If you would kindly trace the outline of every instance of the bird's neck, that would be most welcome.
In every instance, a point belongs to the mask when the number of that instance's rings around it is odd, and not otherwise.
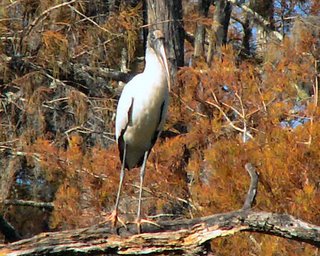
[[[166,75],[165,70],[162,64],[156,54],[154,50],[150,48],[147,48],[146,52],[145,61],[145,68],[144,73],[151,74],[154,78],[158,76],[161,77],[166,78]]]

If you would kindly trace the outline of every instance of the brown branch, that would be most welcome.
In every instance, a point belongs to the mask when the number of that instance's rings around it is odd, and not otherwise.
[[[245,202],[242,208],[242,210],[249,210],[254,202],[257,193],[258,185],[258,174],[255,169],[255,168],[251,163],[247,163],[245,166],[245,168],[249,174],[251,179],[250,187],[249,188]]]
[[[195,38],[193,34],[185,30],[184,34],[185,32],[185,40],[191,44],[193,46],[194,46],[195,40]]]
[[[192,35],[192,33],[185,30],[185,40],[189,42],[193,47],[195,43],[195,37],[193,33]],[[209,41],[207,40],[205,40],[204,43],[205,45],[209,45]]]
[[[116,70],[114,70],[106,68],[93,68],[89,66],[83,66],[82,64],[82,69],[76,66],[74,67],[78,70],[77,71],[83,72],[87,72],[90,74],[104,78],[111,79],[117,81],[121,81],[126,83],[130,81],[133,78],[134,74],[127,73]]]
[[[3,215],[0,214],[0,231],[4,236],[6,241],[11,242],[17,241],[21,239],[21,237],[19,234],[11,224],[5,219]]]

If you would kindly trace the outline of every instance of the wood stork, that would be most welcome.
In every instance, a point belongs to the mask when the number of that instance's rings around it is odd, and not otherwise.
[[[141,204],[142,188],[147,159],[152,148],[160,134],[164,125],[168,104],[170,85],[170,75],[164,45],[164,35],[159,29],[149,33],[145,57],[145,68],[143,73],[136,75],[130,82],[125,85],[118,103],[116,118],[116,138],[122,164],[121,168],[119,186],[114,210],[110,217],[113,222],[114,227],[118,219],[118,207],[126,167],[129,171],[132,168],[141,166],[140,173],[139,201],[138,203],[137,218],[138,232],[140,232],[141,218]]]

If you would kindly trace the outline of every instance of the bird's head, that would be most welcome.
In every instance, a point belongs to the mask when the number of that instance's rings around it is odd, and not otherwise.
[[[164,46],[164,36],[161,30],[155,30],[149,33],[149,45],[155,52],[160,62],[166,71],[167,78],[169,91],[170,91],[171,87],[171,78],[169,70],[167,58]]]

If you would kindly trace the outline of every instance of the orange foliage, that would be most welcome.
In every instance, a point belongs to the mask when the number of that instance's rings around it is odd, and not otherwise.
[[[181,120],[187,123],[188,133],[184,135],[183,145],[190,151],[190,158],[185,170],[192,179],[188,186],[188,195],[194,216],[200,216],[239,209],[242,205],[249,185],[249,178],[243,166],[249,161],[259,169],[261,184],[259,190],[255,209],[276,212],[285,212],[316,224],[320,223],[318,212],[320,211],[320,191],[317,185],[320,174],[316,171],[319,167],[319,110],[308,96],[314,94],[312,83],[315,77],[314,60],[311,54],[304,54],[312,51],[312,39],[308,43],[298,42],[291,39],[285,39],[281,47],[270,44],[266,57],[266,61],[259,66],[249,62],[237,62],[234,53],[230,47],[224,48],[222,61],[215,59],[210,69],[204,66],[188,67],[181,69],[178,75],[180,86],[175,88],[170,114],[169,123]],[[231,250],[235,255],[244,255],[256,250],[259,255],[275,255],[272,253],[281,251],[291,256],[296,243],[258,235],[249,235],[246,234],[220,240],[224,242],[213,242],[213,247],[218,245],[221,255],[229,255]],[[299,255],[309,255],[311,247],[305,246],[299,249]],[[288,123],[303,118],[305,123],[293,128]],[[169,155],[174,154],[178,151],[171,147]],[[243,140],[245,132],[249,133],[247,139]]]

